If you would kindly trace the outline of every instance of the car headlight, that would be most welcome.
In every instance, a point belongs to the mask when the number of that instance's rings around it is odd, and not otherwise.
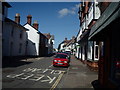
[[[57,62],[57,60],[54,60],[54,62]]]
[[[64,61],[64,63],[67,63],[67,61]]]

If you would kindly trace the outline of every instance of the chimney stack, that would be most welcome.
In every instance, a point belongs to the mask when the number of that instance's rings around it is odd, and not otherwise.
[[[75,39],[75,36],[72,36],[72,39]]]
[[[48,40],[49,39],[50,39],[51,36],[49,32],[47,35]]]
[[[34,28],[38,30],[38,27],[39,25],[37,21],[34,21],[33,26]]]
[[[31,25],[32,20],[32,16],[30,15],[28,15],[27,18],[27,23]]]
[[[65,38],[65,41],[67,41],[67,38]]]
[[[16,23],[19,24],[20,24],[20,14],[18,13],[16,13],[15,20]]]

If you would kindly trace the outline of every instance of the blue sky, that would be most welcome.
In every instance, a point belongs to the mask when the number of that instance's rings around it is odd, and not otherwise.
[[[20,13],[20,22],[23,26],[26,23],[27,19],[27,15],[32,15],[32,23],[37,20],[39,24],[39,31],[42,33],[49,33],[55,36],[55,48],[57,48],[59,43],[61,43],[64,39],[66,36],[68,39],[68,40],[72,38],[72,36],[76,36],[79,30],[79,26],[78,11],[78,7],[79,3],[77,2],[10,2],[8,3],[12,6],[8,11],[8,17],[13,20],[14,20],[15,15],[16,13]]]

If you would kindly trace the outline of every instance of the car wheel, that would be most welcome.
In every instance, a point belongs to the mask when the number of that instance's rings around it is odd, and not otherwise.
[[[55,67],[56,67],[56,65],[52,65]]]

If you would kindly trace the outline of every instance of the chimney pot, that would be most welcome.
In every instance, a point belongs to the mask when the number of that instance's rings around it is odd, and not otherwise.
[[[30,15],[28,15],[27,18],[27,23],[31,25],[32,20],[32,16]]]
[[[18,13],[16,13],[16,16],[20,16],[20,14]]]
[[[34,28],[38,30],[38,27],[39,25],[37,21],[34,21],[33,26]]]
[[[65,38],[65,42],[67,39],[68,38]]]
[[[20,22],[20,14],[18,13],[16,13],[15,18],[15,22],[19,24]]]

